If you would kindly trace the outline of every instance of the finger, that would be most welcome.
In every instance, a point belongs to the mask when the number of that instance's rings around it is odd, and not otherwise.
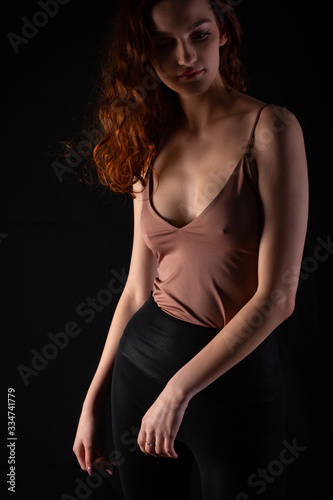
[[[85,455],[85,449],[82,443],[78,448],[77,448],[75,444],[74,443],[73,450],[73,451],[76,456],[80,466],[82,470],[86,470]]]
[[[86,469],[89,475],[91,476],[93,469],[94,462],[97,457],[98,457],[98,453],[95,448],[94,448],[91,446],[87,446],[86,449],[86,456],[85,461],[86,465]]]
[[[105,456],[101,456],[94,461],[98,464],[105,463],[105,462],[108,463],[113,466],[118,466],[117,461],[109,457]]]
[[[113,465],[115,465],[115,464],[111,462],[115,462],[109,460],[108,457],[104,456],[101,456],[95,460],[94,464],[94,468],[95,468],[98,470],[102,470],[107,472],[111,475],[114,475]]]
[[[139,446],[141,451],[146,454],[147,454],[146,449],[146,434],[141,428],[139,433],[138,435],[137,442]],[[149,444],[149,441],[148,442]]]
[[[145,450],[146,454],[151,455],[156,457],[158,456],[155,451],[155,438],[152,436],[148,437],[147,436],[145,443]]]
[[[110,475],[114,475],[114,472],[113,467],[117,465],[116,461],[105,456],[101,450],[97,447],[96,448],[96,452],[98,453],[98,457],[95,461],[96,465],[96,469],[99,469],[104,470],[110,474]]]
[[[156,436],[155,447],[155,451],[158,456],[162,458],[168,458],[168,456],[165,451],[164,446],[164,438],[160,436]]]
[[[166,437],[164,440],[164,449],[168,457],[175,459],[179,458],[178,457],[178,455],[176,452],[174,448],[174,439],[169,437]]]

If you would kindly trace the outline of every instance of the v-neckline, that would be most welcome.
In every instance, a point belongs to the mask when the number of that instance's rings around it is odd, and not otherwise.
[[[193,224],[199,219],[215,204],[226,188],[234,175],[236,171],[243,163],[246,153],[246,151],[242,156],[237,164],[233,169],[230,174],[225,183],[213,199],[209,203],[196,217],[186,224],[182,226],[178,227],[173,224],[169,222],[158,213],[154,207],[152,197],[150,197],[152,172],[150,169],[148,180],[148,193],[149,197],[148,202],[153,214],[160,220],[164,223],[171,227],[174,231],[179,231],[188,227]]]
[[[235,172],[243,163],[249,150],[251,145],[254,138],[254,134],[261,112],[269,104],[265,103],[264,105],[260,107],[255,118],[251,132],[244,152],[239,161],[232,171],[227,180],[223,186],[217,194],[205,208],[200,214],[191,221],[183,226],[178,227],[164,219],[156,210],[153,205],[153,200],[151,195],[150,197],[152,171],[153,170],[149,169],[148,185],[148,203],[154,216],[165,224],[172,228],[175,231],[180,231],[187,228],[203,217],[206,213],[217,201],[222,194],[232,178],[235,174]]]

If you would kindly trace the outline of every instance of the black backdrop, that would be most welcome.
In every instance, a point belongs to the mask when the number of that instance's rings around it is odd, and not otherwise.
[[[99,198],[78,181],[77,175],[95,139],[85,121],[98,73],[98,54],[101,41],[113,16],[116,2],[97,0],[29,1],[6,5],[2,40],[4,56],[2,70],[3,91],[2,120],[1,226],[0,231],[1,270],[2,367],[1,412],[3,419],[1,445],[1,485],[5,492],[9,486],[10,458],[15,459],[16,493],[7,493],[19,499],[122,499],[117,477],[108,479],[96,473],[91,480],[78,466],[72,448],[82,402],[98,362],[112,316],[128,271],[132,237],[132,203],[129,197],[113,194]],[[288,499],[325,499],[330,491],[330,463],[328,459],[331,421],[329,410],[330,383],[328,338],[331,331],[330,313],[332,293],[330,272],[332,268],[331,179],[331,136],[329,113],[330,80],[326,20],[328,16],[322,4],[311,5],[299,0],[292,2],[240,0],[233,2],[244,29],[243,57],[248,77],[248,93],[264,101],[288,107],[297,117],[303,127],[308,157],[310,184],[310,218],[295,312],[280,328],[280,343],[288,390],[288,443],[301,447],[293,463],[288,465]],[[16,440],[8,440],[7,388],[15,388]],[[102,426],[102,448],[109,454],[113,449],[110,434],[110,408],[107,399]],[[70,163],[58,155],[65,152],[60,141],[75,138]],[[193,500],[199,500],[197,470],[193,472]]]

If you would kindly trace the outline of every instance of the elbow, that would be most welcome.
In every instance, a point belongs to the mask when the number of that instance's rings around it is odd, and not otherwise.
[[[292,315],[295,309],[295,296],[286,296],[284,301],[282,305],[282,313],[283,321]]]
[[[262,310],[264,316],[269,316],[273,315],[280,324],[285,320],[292,315],[295,309],[295,301],[296,295],[288,291],[284,291],[275,289],[269,293],[259,294],[259,309]]]
[[[151,291],[148,287],[146,288],[141,287],[143,286],[131,286],[127,283],[124,288],[123,293],[122,291],[122,296],[127,297],[131,303],[135,305],[136,309],[139,309],[146,301],[149,298]]]
[[[277,303],[276,302],[276,307],[277,313],[279,317],[280,322],[284,321],[292,315],[295,309],[295,296],[294,294],[286,293],[281,293],[281,294]]]

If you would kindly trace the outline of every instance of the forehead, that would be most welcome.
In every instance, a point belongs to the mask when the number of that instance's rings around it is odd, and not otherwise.
[[[184,30],[195,23],[203,19],[214,21],[214,14],[210,7],[209,0],[162,0],[153,6],[151,13],[151,28],[152,32],[157,31],[172,33]]]

